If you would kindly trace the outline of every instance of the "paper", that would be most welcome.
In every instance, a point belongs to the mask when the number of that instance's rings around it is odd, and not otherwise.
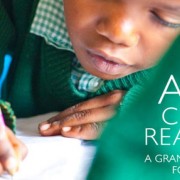
[[[20,171],[14,175],[13,180],[61,180],[84,180],[87,174],[90,165],[94,156],[95,150],[95,145],[91,144],[86,145],[80,140],[69,138],[65,138],[60,136],[44,137],[40,136],[37,129],[39,123],[49,118],[57,113],[50,113],[48,114],[42,115],[34,117],[23,119],[19,119],[17,122],[17,137],[23,141],[27,146],[29,151],[28,155],[25,160],[21,163]],[[11,179],[11,176],[4,174],[0,179]]]

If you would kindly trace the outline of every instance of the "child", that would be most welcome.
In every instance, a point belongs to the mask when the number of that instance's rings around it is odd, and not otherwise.
[[[167,1],[159,0],[158,2],[153,0],[145,1],[141,0],[129,1],[102,1],[66,0],[62,1],[50,0],[34,0],[10,1],[0,0],[1,15],[0,28],[0,57],[8,52],[12,53],[13,60],[3,98],[10,102],[18,117],[25,116],[29,116],[52,111],[63,111],[56,116],[40,124],[39,128],[42,135],[55,135],[60,134],[67,137],[72,137],[84,139],[93,139],[97,137],[104,123],[113,113],[113,107],[121,101],[125,91],[146,80],[148,76],[148,70],[143,70],[153,66],[158,58],[164,53],[174,39],[179,34],[180,18],[179,11],[177,8],[180,4],[179,0]],[[63,2],[65,15],[66,26],[64,22],[63,9]],[[130,98],[125,98],[126,102]],[[69,30],[67,35],[66,28]],[[71,41],[69,42],[68,33]]]
[[[180,3],[178,0],[173,1],[167,1],[159,0],[158,2],[150,1],[116,1],[74,1],[64,1],[65,15],[68,32],[77,58],[84,69],[98,78],[97,83],[95,80],[94,84],[104,84],[97,90],[89,93],[88,97],[90,97],[106,93],[115,89],[122,89],[127,90],[144,80],[144,76],[147,71],[144,71],[133,74],[132,73],[151,67],[160,56],[167,48],[172,40],[180,33],[180,22],[179,11],[175,9]],[[51,135],[62,134],[68,137],[73,137],[87,139],[92,139],[97,137],[99,127],[96,122],[101,122],[107,119],[112,114],[111,107],[121,99],[123,94],[116,91],[116,94],[107,94],[107,102],[103,102],[103,98],[99,101],[95,98],[76,106],[61,113],[47,122],[40,125],[40,133],[43,135]],[[112,96],[116,95],[113,100],[116,102],[111,102]],[[82,81],[87,79],[79,79],[79,84]],[[64,99],[65,105],[68,99]],[[96,123],[97,127],[92,123]],[[73,105],[76,104],[74,100]]]

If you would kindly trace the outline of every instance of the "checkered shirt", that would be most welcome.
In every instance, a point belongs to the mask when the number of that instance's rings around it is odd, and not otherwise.
[[[51,45],[59,49],[67,50],[73,52],[74,52],[69,36],[67,30],[64,17],[64,11],[63,0],[40,0],[30,29],[30,32],[38,36],[40,36],[44,38],[47,44]],[[72,68],[71,77],[72,81],[78,90],[84,92],[95,92],[103,85],[104,81],[101,79],[97,77],[90,74],[83,69],[76,57],[74,57],[72,61]]]

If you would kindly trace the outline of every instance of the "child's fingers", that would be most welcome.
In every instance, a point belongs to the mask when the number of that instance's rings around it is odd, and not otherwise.
[[[114,105],[120,102],[125,92],[126,91],[122,91],[116,90],[104,95],[102,95],[97,97],[81,103],[69,108],[48,120],[49,121],[42,122],[39,126],[39,130],[41,135],[47,136],[52,135],[57,135],[61,134],[61,128],[64,127],[79,126],[79,125],[91,123],[104,121],[112,116],[113,112],[114,112],[113,108],[108,105]]]
[[[106,121],[108,119],[114,114],[114,108],[111,106],[107,107],[104,107],[95,109],[85,110],[71,115],[61,120],[53,122],[47,129],[40,129],[41,136],[42,135],[46,136],[53,135],[60,135],[62,131],[62,129],[69,129],[70,127],[79,126],[87,124],[94,124],[94,123]]]
[[[100,108],[92,109],[81,111],[71,115],[60,121],[60,125],[64,127],[75,126],[91,123],[102,122],[107,120],[113,115],[115,111],[115,107],[113,106],[107,106],[109,107],[104,107]],[[56,122],[53,123],[56,124]]]
[[[125,93],[125,91],[115,90],[111,92],[97,97],[91,99],[77,104],[61,112],[57,115],[51,118],[47,121],[45,121],[39,124],[39,128],[41,129],[43,125],[45,130],[47,128],[48,128],[52,122],[60,120],[64,118],[73,114],[75,114],[78,112],[82,112],[86,110],[98,108],[107,106],[114,105],[120,102],[122,98]]]
[[[26,156],[28,152],[28,150],[24,143],[17,138],[16,137],[13,133],[8,127],[7,130],[8,132],[9,130],[8,134],[8,138],[12,145],[13,146],[16,158],[20,161],[24,159]]]
[[[90,140],[97,139],[100,135],[102,132],[104,124],[103,126],[104,121],[103,123],[94,123],[88,124],[77,126],[72,127],[71,129],[67,131],[66,129],[64,132],[62,128],[61,135],[63,135],[65,137],[78,138],[76,139]]]
[[[3,174],[4,170],[1,163],[0,164],[0,175]]]
[[[120,101],[125,93],[125,91],[115,90],[113,91],[108,93],[88,100],[75,105],[71,107],[60,113],[62,115],[60,116],[66,117],[68,115],[85,110],[98,108],[107,106],[114,105],[120,102]]]
[[[21,160],[23,155],[22,151],[23,151],[25,155],[25,150],[21,150],[26,148],[22,148],[22,145],[20,141],[18,140],[17,139],[11,131],[10,129],[6,128],[6,136],[0,140],[0,163],[2,167],[2,169],[1,174],[4,170],[11,174],[13,174],[18,170],[19,164],[19,160]],[[21,157],[19,157],[18,158],[17,153],[20,153],[21,155]]]
[[[14,155],[14,151],[12,146],[8,138],[8,133],[5,128],[1,126],[0,129],[0,138],[1,136],[0,141],[0,162],[3,170],[5,170],[9,172],[9,173],[13,173],[15,171],[17,163],[15,158]],[[3,128],[5,129],[2,129]]]
[[[11,145],[7,136],[7,131],[6,127],[2,126],[0,126],[0,161],[1,163],[8,154],[13,154],[12,151],[13,153]]]

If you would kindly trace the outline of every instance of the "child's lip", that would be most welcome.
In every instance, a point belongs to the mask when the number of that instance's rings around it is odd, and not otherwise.
[[[108,61],[117,65],[124,66],[130,66],[130,65],[124,62],[124,61],[117,57],[111,56],[113,55],[108,55],[108,54],[102,51],[97,51],[99,50],[95,51],[97,50],[88,50],[88,54],[90,54],[92,56],[98,56],[106,60],[107,61]]]
[[[103,53],[99,51],[100,52],[96,51],[87,51],[87,52],[89,55],[90,56],[95,68],[99,71],[110,75],[116,75],[123,71],[124,70],[129,66],[130,66],[120,59],[112,56],[108,56],[104,53],[103,55]]]

